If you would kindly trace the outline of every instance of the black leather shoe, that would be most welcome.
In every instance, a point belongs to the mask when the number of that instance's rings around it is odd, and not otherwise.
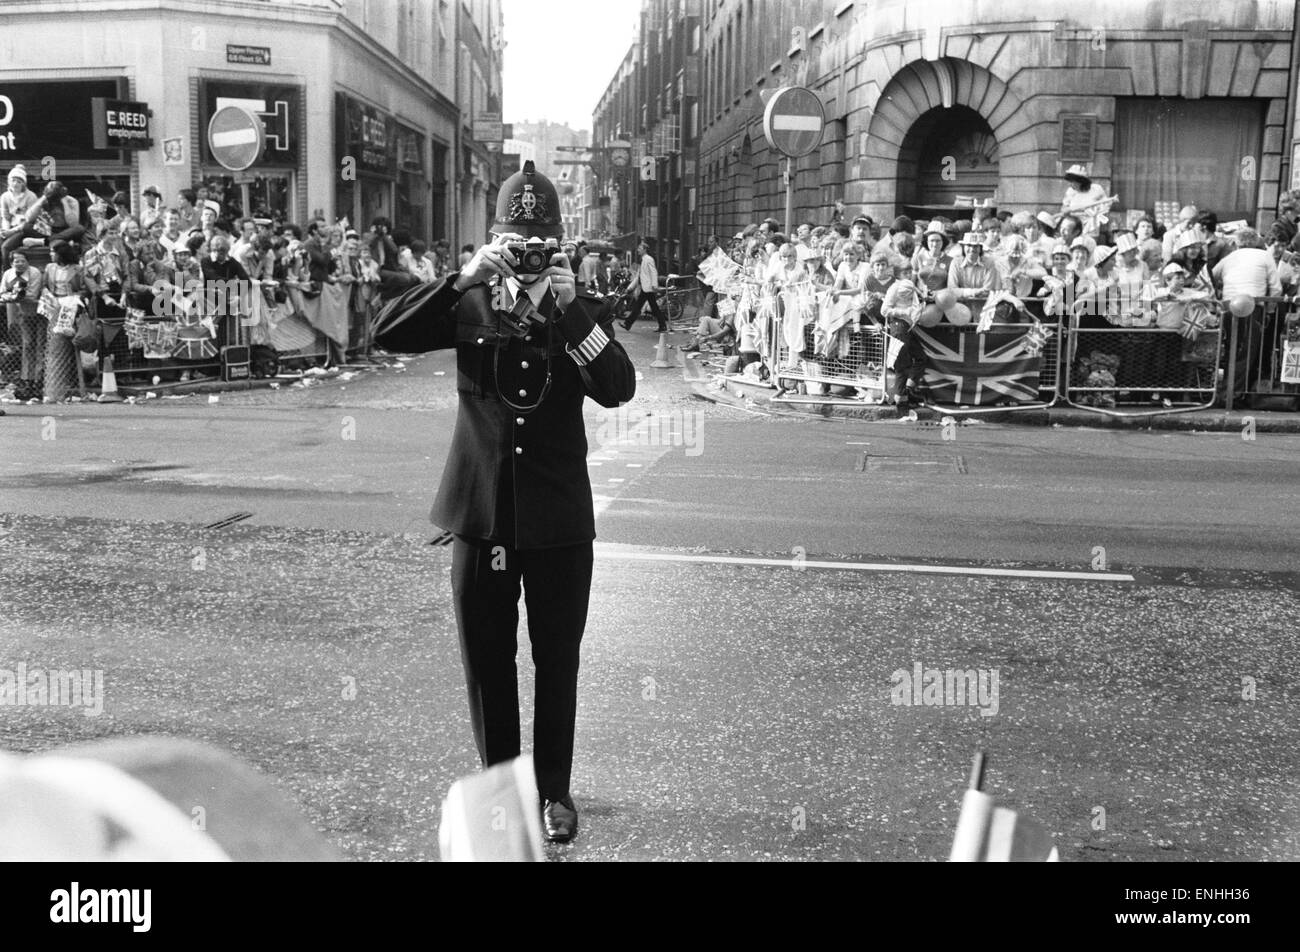
[[[632,326],[632,321],[624,321],[619,323],[625,330],[630,331]]]
[[[545,800],[543,808],[543,824],[546,837],[552,842],[568,842],[575,836],[578,826],[578,815],[571,796],[566,796],[558,801]]]

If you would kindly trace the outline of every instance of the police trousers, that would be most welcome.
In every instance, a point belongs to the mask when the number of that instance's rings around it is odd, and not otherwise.
[[[484,767],[515,758],[520,754],[520,722],[516,662],[520,588],[522,582],[535,672],[533,758],[539,793],[544,799],[557,800],[569,794],[576,716],[579,649],[586,623],[593,565],[592,543],[536,550],[518,550],[501,543],[455,536],[452,555],[452,588],[474,737]]]

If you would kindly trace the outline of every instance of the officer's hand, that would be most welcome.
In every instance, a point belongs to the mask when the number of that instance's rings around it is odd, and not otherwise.
[[[551,266],[545,273],[549,278],[551,289],[556,296],[557,306],[561,311],[566,310],[576,297],[576,288],[575,277],[570,265],[568,256],[561,252],[553,255],[550,262]]]
[[[456,290],[462,292],[476,284],[488,282],[497,275],[514,277],[513,265],[517,263],[516,259],[505,247],[508,240],[523,241],[519,236],[505,235],[496,235],[491,242],[482,246],[462,269],[455,283]]]

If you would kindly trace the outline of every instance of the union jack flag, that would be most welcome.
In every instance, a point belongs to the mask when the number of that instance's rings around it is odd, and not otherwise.
[[[1025,328],[1016,326],[996,326],[987,333],[965,333],[964,329],[939,327],[913,330],[928,357],[923,382],[936,402],[970,405],[985,405],[1004,400],[1019,403],[1037,401],[1042,350],[1035,352]]]

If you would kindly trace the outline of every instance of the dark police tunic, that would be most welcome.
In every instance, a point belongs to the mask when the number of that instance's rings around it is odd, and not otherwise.
[[[588,395],[603,407],[614,408],[634,397],[636,372],[624,349],[614,339],[607,303],[578,287],[577,297],[561,315],[549,290],[538,308],[548,323],[536,325],[527,339],[515,337],[492,306],[493,286],[478,283],[462,294],[454,289],[457,271],[438,282],[413,288],[389,304],[379,316],[376,340],[388,350],[419,353],[455,346],[457,354],[459,409],[450,452],[431,516],[432,522],[457,535],[505,543],[516,549],[541,549],[591,542],[595,537],[592,493],[586,460],[587,444],[581,406]]]

